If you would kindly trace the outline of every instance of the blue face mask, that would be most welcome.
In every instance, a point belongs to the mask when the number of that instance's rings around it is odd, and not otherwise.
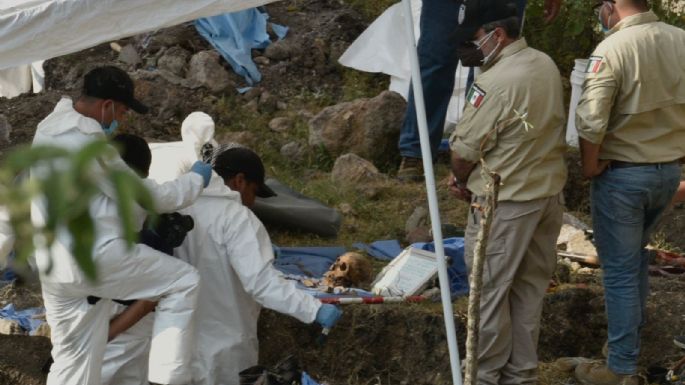
[[[101,126],[106,135],[111,135],[115,132],[118,127],[119,123],[117,119],[113,119],[108,126],[104,122],[104,111],[103,114],[103,121],[101,121]],[[113,102],[112,104],[112,113],[113,117],[115,115],[114,104]]]

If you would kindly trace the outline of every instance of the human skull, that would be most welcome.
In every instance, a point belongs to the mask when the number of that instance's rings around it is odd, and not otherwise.
[[[368,281],[371,275],[371,265],[367,258],[358,253],[352,252],[348,252],[337,258],[335,262],[328,271],[324,275],[323,284],[327,286],[334,287],[340,286],[347,287],[358,287]]]

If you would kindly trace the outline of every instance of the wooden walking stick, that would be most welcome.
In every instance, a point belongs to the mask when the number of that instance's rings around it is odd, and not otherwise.
[[[478,345],[480,326],[480,304],[483,280],[483,272],[490,229],[496,208],[501,180],[500,176],[489,168],[481,155],[481,176],[486,182],[485,201],[483,206],[474,202],[474,209],[481,211],[482,215],[479,230],[474,249],[474,254],[470,278],[470,287],[468,309],[466,352],[466,360],[465,385],[473,385],[477,384],[478,360]],[[524,130],[528,131],[532,125],[526,121],[527,113],[521,114],[513,109],[515,116],[501,122],[487,134],[481,143],[481,153],[485,154],[483,150],[491,134],[508,126],[517,121],[522,121]]]
[[[487,181],[484,206],[474,207],[482,212],[480,227],[475,244],[471,275],[470,276],[470,290],[469,294],[466,351],[466,362],[465,385],[476,385],[478,366],[478,347],[480,320],[480,303],[483,280],[483,269],[485,261],[487,244],[493,216],[496,207],[500,181],[500,176],[489,170],[481,158],[482,169],[481,170],[482,177]]]

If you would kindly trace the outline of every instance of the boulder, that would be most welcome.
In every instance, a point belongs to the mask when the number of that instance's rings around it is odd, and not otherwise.
[[[385,178],[372,163],[352,153],[348,153],[339,157],[335,162],[331,174],[332,179],[334,183],[357,184],[374,184],[380,180],[384,180]]]
[[[399,155],[397,144],[407,102],[398,94],[390,91],[385,91],[372,99],[360,99],[350,102],[346,102],[325,108],[309,121],[309,145],[315,147],[323,146],[333,158],[346,153],[353,153],[370,160],[379,167],[384,168],[395,164]]]
[[[302,161],[304,158],[305,150],[301,144],[295,141],[292,141],[282,146],[280,150],[280,154],[289,161],[297,163]]]
[[[219,55],[216,51],[211,50],[201,51],[191,57],[187,78],[192,82],[200,86],[204,86],[213,92],[221,92],[233,86],[233,83],[230,79],[228,73],[219,61]]]
[[[269,59],[277,61],[284,60],[290,58],[292,51],[292,47],[288,40],[281,40],[272,43],[266,48],[264,52],[264,56]]]
[[[269,127],[272,131],[279,132],[284,132],[289,131],[292,125],[292,123],[290,119],[286,117],[279,117],[272,119],[269,123]],[[1,123],[0,126],[1,128]]]
[[[118,56],[118,60],[130,66],[135,66],[141,63],[141,59],[136,49],[133,45],[129,44],[121,48]]]
[[[215,136],[216,141],[221,144],[232,143],[237,143],[249,148],[254,148],[258,142],[258,138],[253,132],[249,131],[233,131],[229,132],[225,132]]]
[[[185,68],[191,53],[177,45],[164,51],[164,53],[157,61],[157,65],[161,70],[165,70],[173,74],[181,77],[185,77]]]
[[[9,143],[10,139],[10,134],[12,129],[11,125],[7,119],[5,115],[0,114],[0,142],[2,142]]]

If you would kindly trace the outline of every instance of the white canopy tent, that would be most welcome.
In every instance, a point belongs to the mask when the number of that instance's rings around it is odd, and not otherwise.
[[[277,0],[83,0],[0,0],[0,69],[26,64],[39,60],[44,60],[89,48],[98,44],[146,32],[176,25],[199,18],[256,7]]]
[[[106,42],[179,24],[196,19],[258,6],[278,0],[56,0],[0,0],[0,69],[12,67],[76,52]],[[416,49],[410,0],[403,0],[405,18],[411,68],[429,208],[436,251],[443,312],[447,335],[453,384],[461,385],[462,381],[450,289],[446,264],[432,161],[418,58]]]

